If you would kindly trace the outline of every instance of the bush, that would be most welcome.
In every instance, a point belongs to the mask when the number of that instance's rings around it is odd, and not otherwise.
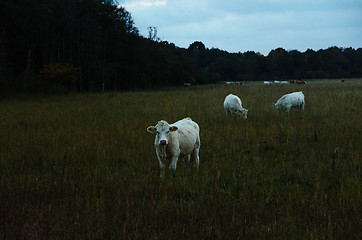
[[[44,66],[40,71],[38,76],[38,80],[40,81],[39,85],[44,85],[48,91],[53,89],[76,90],[76,85],[78,74],[78,68],[69,63],[55,63],[53,64],[49,64]]]

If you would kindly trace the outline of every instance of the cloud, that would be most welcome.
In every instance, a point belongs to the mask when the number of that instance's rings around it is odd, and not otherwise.
[[[359,12],[351,10],[337,11],[322,11],[318,10],[294,11],[290,10],[282,12],[259,12],[248,14],[229,12],[213,17],[205,18],[200,21],[194,22],[182,22],[159,26],[158,32],[161,38],[172,42],[181,47],[187,47],[194,41],[202,41],[209,48],[217,48],[233,52],[244,52],[250,50],[263,53],[264,55],[268,54],[270,50],[280,47],[290,50],[297,49],[301,51],[305,51],[309,48],[316,49],[326,48],[336,45],[344,47],[350,46],[354,47],[359,46],[351,40],[359,38],[350,34],[354,32],[356,36],[361,33],[360,29],[351,30],[353,23],[359,18]],[[350,42],[350,45],[342,42]]]
[[[130,1],[130,3],[127,3],[128,1],[124,4],[120,4],[123,6],[125,6],[126,9],[128,9],[140,7],[146,7],[161,6],[165,6],[167,4],[167,0],[142,0],[140,1]]]
[[[280,47],[287,49],[296,49],[302,51],[311,48],[316,50],[332,46],[353,47],[361,47],[360,40],[362,36],[362,5],[356,3],[360,0],[307,0],[303,1],[297,0],[256,0],[252,1],[238,0],[221,1],[217,0],[153,0],[125,0],[126,9],[131,13],[140,32],[143,36],[147,36],[147,27],[154,26],[158,29],[158,37],[162,40],[172,42],[181,47],[188,47],[193,41],[201,41],[209,48],[213,47],[232,52],[245,51],[249,50],[268,54],[270,50]]]

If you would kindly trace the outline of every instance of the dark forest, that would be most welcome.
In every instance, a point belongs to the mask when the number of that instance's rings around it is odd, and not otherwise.
[[[193,84],[205,84],[223,81],[249,81],[270,80],[346,78],[362,77],[362,48],[355,49],[332,46],[327,49],[315,50],[309,49],[304,52],[280,48],[272,50],[267,56],[252,51],[235,53],[231,53],[215,48],[207,49],[203,43],[198,41],[190,44],[188,49],[180,48],[166,41],[160,41],[156,34],[156,27],[149,27],[149,37],[141,36],[130,13],[125,9],[117,6],[117,1],[83,0],[2,0],[0,4],[0,93],[17,92],[48,93],[73,91],[84,92],[147,89],[164,86],[177,86],[187,82]]]

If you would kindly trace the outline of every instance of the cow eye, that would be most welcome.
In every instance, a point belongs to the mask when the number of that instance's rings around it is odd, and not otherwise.
[[[159,134],[159,131],[156,131],[156,134]]]
[[[167,134],[170,132],[168,129]]]

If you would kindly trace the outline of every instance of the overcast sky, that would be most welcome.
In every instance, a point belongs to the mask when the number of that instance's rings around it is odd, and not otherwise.
[[[161,40],[171,42],[180,47],[186,48],[195,41],[202,41],[207,48],[217,48],[231,52],[239,52],[254,51],[267,55],[273,49],[281,47],[287,50],[297,50],[304,52],[309,48],[314,50],[325,49],[332,46],[362,48],[362,0],[118,0],[131,14],[136,26],[144,37],[148,36],[148,27],[153,26],[157,28],[157,35]]]

